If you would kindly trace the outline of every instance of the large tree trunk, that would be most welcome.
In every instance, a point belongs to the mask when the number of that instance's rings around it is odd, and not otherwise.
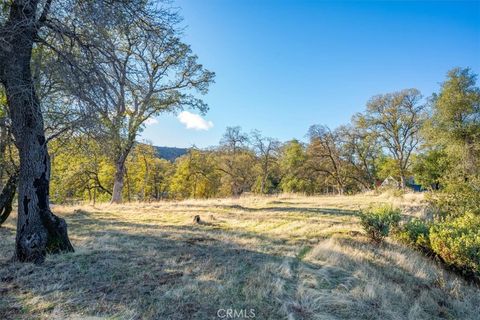
[[[3,52],[0,56],[0,78],[5,88],[9,110],[12,122],[12,130],[19,153],[20,159],[20,172],[18,186],[18,213],[15,258],[20,261],[40,263],[44,261],[46,253],[74,251],[67,234],[67,226],[64,220],[56,216],[50,211],[49,201],[50,158],[48,153],[44,130],[44,124],[39,102],[34,89],[30,65],[34,38],[36,34],[36,19],[35,14],[38,1],[12,1],[9,18],[0,37],[3,42]]]
[[[126,157],[120,156],[116,162],[116,170],[114,178],[114,183],[112,195],[111,203],[117,203],[117,204],[122,202],[122,196],[124,184],[125,170],[125,165]]]

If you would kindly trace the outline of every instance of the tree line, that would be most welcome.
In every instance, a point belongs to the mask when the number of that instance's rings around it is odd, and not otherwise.
[[[366,104],[365,110],[354,115],[349,123],[332,129],[325,125],[312,125],[307,132],[307,143],[296,140],[281,142],[274,138],[265,136],[258,130],[248,133],[238,127],[228,127],[218,145],[206,149],[190,148],[188,153],[172,162],[160,159],[154,147],[146,143],[135,142],[125,161],[123,199],[130,201],[152,201],[166,199],[204,198],[238,196],[244,193],[267,194],[286,193],[319,194],[349,194],[382,188],[382,181],[391,178],[390,187],[405,189],[412,185],[441,194],[441,191],[461,189],[458,185],[454,184],[456,173],[463,172],[464,182],[473,192],[478,186],[475,181],[478,171],[478,89],[475,82],[477,77],[468,69],[457,68],[449,71],[439,93],[425,99],[417,89],[410,89],[374,96]],[[112,201],[115,186],[116,162],[106,147],[109,142],[80,132],[71,136],[60,138],[51,144],[52,162],[52,198],[55,202],[84,201]],[[452,97],[466,101],[452,101]],[[456,138],[463,139],[463,145]],[[462,164],[462,168],[452,166]]]

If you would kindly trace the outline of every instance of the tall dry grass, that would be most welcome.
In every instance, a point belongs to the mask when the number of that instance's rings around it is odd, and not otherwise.
[[[418,253],[390,240],[379,246],[368,241],[358,224],[357,210],[375,203],[393,203],[409,215],[422,215],[426,204],[419,194],[402,196],[366,194],[368,195],[308,197],[293,195],[262,197],[251,196],[232,199],[193,200],[153,203],[133,203],[121,205],[100,204],[95,206],[55,207],[56,213],[66,217],[76,253],[50,256],[42,266],[8,262],[13,253],[15,217],[11,217],[0,231],[0,319],[218,319],[218,309],[253,310],[257,319],[476,319],[480,313],[480,290]],[[200,215],[203,223],[195,224],[191,221],[195,215]]]

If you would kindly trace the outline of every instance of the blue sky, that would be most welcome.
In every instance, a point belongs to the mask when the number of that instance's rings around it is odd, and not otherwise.
[[[284,141],[294,138],[303,139],[311,124],[325,124],[333,128],[348,121],[353,114],[363,110],[366,102],[373,95],[415,87],[427,96],[436,91],[448,70],[456,66],[471,67],[475,73],[480,73],[480,1],[434,1],[414,2],[372,1],[368,2],[354,1],[344,2],[277,0],[176,0],[174,5],[179,7],[184,20],[184,41],[190,44],[204,66],[216,73],[216,82],[204,98],[211,110],[201,119],[187,112],[181,115],[166,114],[158,117],[147,126],[141,137],[156,145],[184,147],[192,146],[205,147],[217,144],[226,127],[239,125],[246,131],[259,128],[264,134]]]

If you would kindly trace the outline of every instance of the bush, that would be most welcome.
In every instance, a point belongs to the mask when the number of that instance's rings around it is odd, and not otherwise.
[[[447,217],[458,217],[464,215],[465,212],[471,212],[480,216],[480,192],[477,191],[480,186],[480,178],[470,176],[467,182],[465,182],[465,177],[461,177],[456,179],[452,178],[449,179],[441,191],[427,194],[427,199],[438,212],[438,216],[441,220]]]
[[[480,276],[480,216],[474,214],[470,212],[460,217],[435,224],[430,229],[430,239],[432,250],[449,265],[461,270],[465,273],[472,273]]]
[[[361,212],[360,217],[362,226],[367,233],[370,238],[376,242],[380,242],[384,237],[388,236],[391,229],[392,228],[397,226],[401,218],[401,214],[400,210],[388,205],[385,205],[373,208]]]
[[[402,242],[422,250],[427,251],[431,251],[430,244],[429,234],[430,228],[430,224],[423,220],[419,219],[413,219],[408,222],[402,226],[400,230],[397,232],[396,237]]]

